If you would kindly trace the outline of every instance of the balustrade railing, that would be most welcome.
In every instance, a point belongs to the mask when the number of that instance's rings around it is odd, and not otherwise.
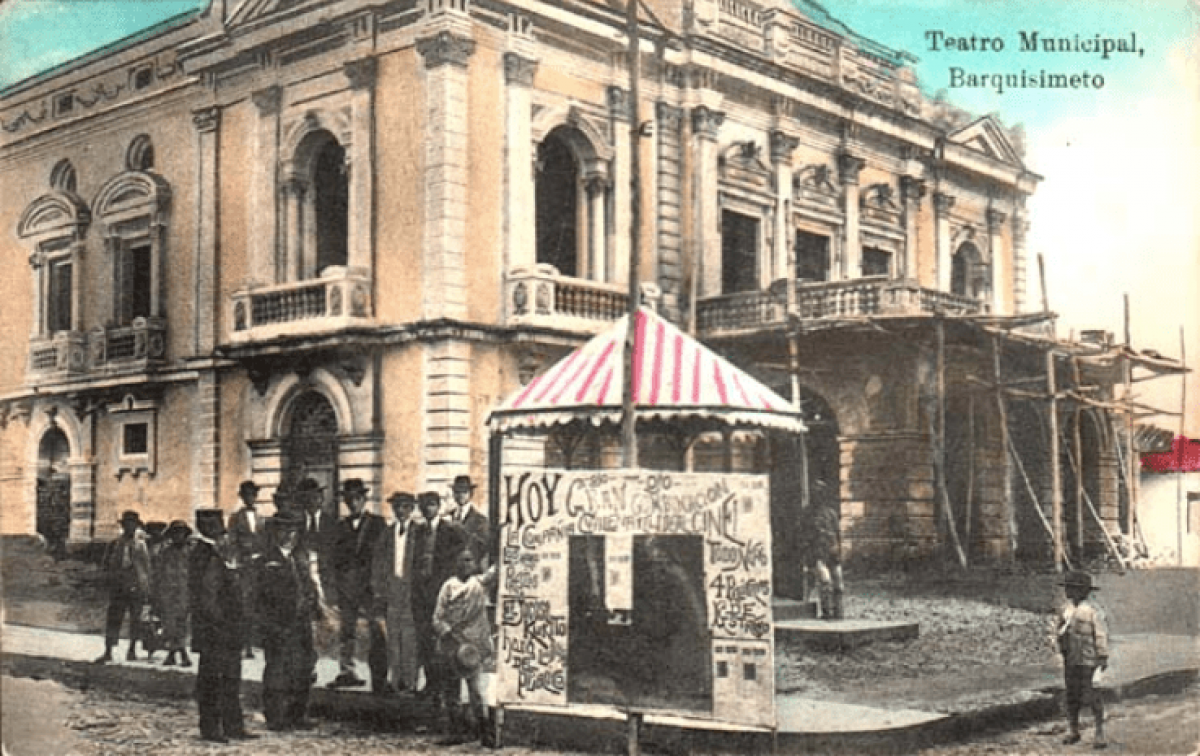
[[[930,314],[968,315],[988,312],[986,303],[964,296],[922,288],[913,280],[871,277],[830,282],[797,282],[795,312],[799,318],[808,320]],[[697,307],[698,326],[702,333],[709,334],[748,331],[784,323],[787,299],[786,282],[780,281],[766,291],[745,292],[706,298],[699,301]]]
[[[330,267],[321,278],[264,286],[253,286],[234,293],[230,301],[230,340],[236,342],[283,335],[299,335],[338,328],[368,320],[371,316],[370,280],[365,271],[357,268]]]
[[[57,375],[67,376],[87,373],[92,371],[119,372],[144,369],[165,360],[167,321],[162,317],[138,317],[127,325],[98,327],[86,332],[66,331],[31,339],[27,373],[40,379]]]
[[[628,312],[628,291],[621,285],[562,276],[554,266],[545,263],[513,269],[506,277],[507,324],[514,326],[541,326],[590,333],[598,332]]]

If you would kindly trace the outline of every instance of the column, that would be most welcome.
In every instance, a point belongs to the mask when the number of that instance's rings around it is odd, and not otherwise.
[[[284,252],[278,281],[299,281],[303,274],[302,258],[303,254],[303,211],[305,188],[305,183],[301,178],[293,176],[285,179],[280,189],[282,197],[283,217]]]
[[[219,215],[218,192],[219,182],[218,151],[219,147],[218,134],[221,112],[219,107],[213,106],[193,111],[193,123],[197,133],[196,209],[195,218],[197,223],[195,261],[194,353],[199,356],[211,353],[216,343],[216,331],[218,304],[215,300],[217,289],[217,249],[219,229]]]
[[[587,202],[588,253],[587,266],[587,277],[594,281],[608,281],[609,263],[607,252],[607,204],[609,185],[608,177],[601,173],[593,173],[585,178],[584,185]]]
[[[991,298],[991,313],[997,315],[1006,315],[1010,314],[1008,299],[1011,289],[1004,286],[1008,255],[1002,232],[1004,222],[1007,217],[1005,213],[989,208],[986,215],[988,231],[988,238],[989,258],[991,265]]]
[[[472,24],[465,8],[437,5],[431,11],[425,35],[417,40],[416,49],[425,62],[424,105],[426,116],[424,155],[424,271],[422,285],[424,316],[429,319],[466,317],[466,261],[464,253],[469,174],[468,149],[469,110],[468,101],[468,64],[476,43],[470,36]]]
[[[370,57],[347,62],[343,69],[351,89],[352,144],[347,146],[349,224],[347,244],[348,267],[357,268],[374,273],[374,238],[375,222],[373,180],[374,176],[374,95],[377,72],[377,60]]]
[[[44,253],[39,249],[35,249],[28,259],[32,274],[33,290],[32,304],[33,308],[31,326],[30,338],[42,336],[47,331],[44,303],[47,297],[48,282],[49,274],[46,270],[47,262]]]
[[[656,248],[658,253],[657,274],[648,280],[657,280],[661,289],[660,311],[672,319],[679,318],[681,322],[690,322],[690,317],[684,317],[683,305],[691,300],[690,290],[692,269],[688,268],[687,255],[684,249],[684,239],[694,238],[688,225],[691,221],[685,214],[685,199],[689,186],[689,179],[686,172],[683,135],[684,110],[659,100],[655,107],[656,195],[653,200],[658,220]]]
[[[839,178],[843,189],[844,215],[841,276],[843,280],[861,277],[861,242],[859,228],[859,176],[866,161],[845,151],[838,153]]]
[[[221,417],[219,376],[216,370],[203,370],[197,380],[192,418],[193,508],[212,508],[220,506],[219,476],[220,456],[220,421]]]
[[[936,238],[935,242],[937,290],[949,293],[951,286],[951,262],[950,211],[954,204],[956,198],[941,192],[936,192],[933,197],[934,203]]]
[[[252,100],[257,109],[259,117],[256,127],[255,153],[253,163],[253,188],[248,209],[250,217],[246,227],[252,229],[248,275],[257,285],[279,281],[282,271],[277,266],[279,251],[277,247],[279,221],[276,200],[276,185],[279,168],[278,142],[279,116],[282,99],[282,88],[277,85],[252,93]]]
[[[694,167],[694,212],[695,224],[692,237],[693,257],[699,263],[699,297],[720,295],[722,287],[720,210],[719,206],[718,147],[719,130],[724,121],[725,113],[713,110],[704,104],[692,108],[691,115],[695,158]]]
[[[70,255],[72,275],[71,298],[71,331],[83,332],[83,298],[84,282],[82,278],[85,243],[81,240],[74,240],[70,246]]]
[[[897,278],[919,280],[920,229],[919,220],[921,201],[926,193],[926,185],[923,180],[910,176],[901,176],[902,209],[905,237],[903,252],[898,262]]]
[[[767,284],[775,280],[795,278],[794,265],[790,265],[791,257],[790,201],[792,194],[793,173],[792,156],[799,143],[798,139],[778,130],[773,130],[770,135],[770,156],[775,169],[776,208],[773,259],[773,268],[768,277]]]
[[[505,168],[506,182],[504,223],[506,236],[505,257],[505,273],[517,268],[531,266],[536,263],[536,210],[533,148],[532,143],[532,114],[531,89],[537,68],[537,61],[515,52],[508,52],[503,55],[505,83]]]

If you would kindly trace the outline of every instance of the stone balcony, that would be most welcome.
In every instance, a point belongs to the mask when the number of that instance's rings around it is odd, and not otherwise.
[[[913,280],[882,277],[870,277],[835,282],[798,282],[796,288],[796,314],[803,320],[842,319],[863,319],[879,317],[931,315],[935,314],[958,315],[984,314],[989,310],[986,303],[964,296],[921,287]],[[787,301],[786,282],[779,281],[766,291],[744,292],[702,299],[698,302],[697,313],[700,334],[704,337],[751,332],[767,327],[783,325],[786,321]]]
[[[286,337],[322,335],[353,327],[372,324],[371,278],[364,268],[331,266],[318,278],[272,285],[250,286],[234,293],[228,302],[229,344],[240,344]]]
[[[35,337],[31,340],[27,373],[30,380],[62,379],[100,373],[140,372],[160,364],[165,360],[167,320],[157,317],[138,317],[127,325],[98,327],[87,332],[75,331],[62,331],[49,336]]]
[[[585,334],[598,334],[627,313],[628,305],[628,291],[624,285],[575,278],[562,275],[554,266],[547,264],[512,269],[506,277],[505,285],[506,319],[507,325],[515,327],[542,327]],[[657,304],[657,287],[643,286],[643,300],[652,306]]]

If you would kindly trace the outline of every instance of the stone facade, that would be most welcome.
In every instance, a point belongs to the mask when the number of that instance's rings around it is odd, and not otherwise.
[[[5,326],[0,365],[0,528],[25,533],[37,527],[39,480],[69,479],[72,541],[110,536],[121,509],[136,507],[149,519],[187,518],[194,507],[234,507],[238,481],[253,476],[267,502],[276,488],[308,475],[330,488],[353,476],[367,480],[375,509],[391,490],[445,489],[456,473],[487,480],[488,410],[553,360],[618,318],[627,308],[632,132],[640,151],[642,273],[662,312],[786,393],[789,338],[799,343],[802,388],[827,406],[836,428],[828,449],[849,552],[865,558],[923,559],[947,541],[935,490],[932,323],[943,316],[1020,314],[1026,292],[1025,201],[1040,179],[1026,168],[1002,125],[922,98],[902,53],[820,26],[799,2],[650,2],[663,24],[643,28],[640,123],[632,123],[623,13],[601,2],[577,8],[518,0],[360,0],[267,2],[224,3],[0,92],[0,247],[12,265],[0,284]],[[990,373],[990,352],[958,330],[948,347],[950,403],[974,402],[970,474],[969,552],[977,559],[1015,556],[1013,482],[992,402],[974,396],[970,376]],[[708,455],[703,439],[690,457],[699,468],[710,458],[786,476],[759,438],[752,449]],[[513,440],[523,462],[538,461],[539,444]],[[1114,516],[1108,482],[1097,489],[1106,518]],[[824,328],[843,321],[861,326],[843,333]]]

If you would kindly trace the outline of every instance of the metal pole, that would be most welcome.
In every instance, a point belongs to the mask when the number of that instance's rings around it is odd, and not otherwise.
[[[638,0],[627,0],[628,61],[630,84],[629,130],[631,151],[630,162],[630,217],[631,229],[628,289],[628,320],[624,346],[624,378],[622,424],[622,459],[624,468],[637,468],[636,416],[634,388],[634,362],[637,349],[637,316],[640,296],[641,182],[640,138],[641,134],[640,109],[640,42],[638,24]]]
[[[1183,325],[1180,325],[1180,358],[1183,369],[1181,373],[1181,391],[1178,440],[1179,450],[1176,470],[1177,492],[1177,565],[1182,566],[1184,562],[1183,556],[1185,521],[1185,512],[1183,486],[1183,471],[1185,459],[1186,442],[1185,431],[1187,372],[1186,354]]]

